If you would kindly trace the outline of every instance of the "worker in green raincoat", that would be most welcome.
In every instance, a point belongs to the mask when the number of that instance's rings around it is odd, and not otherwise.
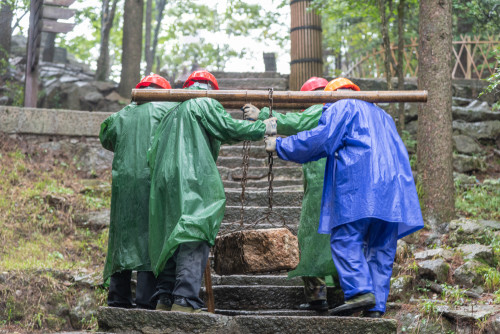
[[[99,136],[102,146],[106,149],[114,152],[112,167],[112,190],[110,224],[107,254],[103,277],[105,283],[109,282],[108,306],[130,308],[134,306],[132,299],[131,286],[131,271],[137,271],[136,303],[137,307],[151,309],[157,306],[149,301],[156,288],[156,280],[151,270],[148,251],[148,227],[150,180],[150,175],[146,155],[151,143],[156,128],[168,111],[178,103],[160,102],[141,104],[132,103],[109,117],[102,123]],[[144,77],[136,87],[140,89],[156,88],[171,89],[170,84],[167,80],[160,76],[154,74]]]
[[[214,245],[215,239],[224,215],[226,199],[222,181],[216,163],[221,143],[232,143],[244,140],[260,140],[267,134],[276,133],[276,119],[252,122],[241,120],[234,120],[217,101],[209,98],[196,98],[184,102],[168,113],[162,121],[156,132],[148,157],[151,173],[150,213],[149,220],[150,226],[149,249],[152,268],[158,279],[156,295],[159,299],[156,309],[189,312],[200,312],[204,302],[199,298],[202,278],[208,258],[210,246]],[[184,84],[184,88],[209,89],[218,89],[217,80],[208,71],[195,71]]]
[[[297,267],[288,274],[289,279],[301,275],[304,285],[304,291],[307,302],[299,305],[299,309],[303,310],[328,311],[327,294],[325,276],[332,276],[333,285],[338,286],[338,275],[331,255],[329,235],[319,234],[318,230],[321,207],[321,200],[326,162],[326,157],[315,161],[309,162],[302,165],[304,182],[304,194],[298,233],[300,252],[300,261]],[[300,113],[276,114],[277,122],[277,132],[282,135],[290,136],[302,131],[310,130],[316,127],[322,114],[323,104],[312,106]],[[250,104],[246,104],[243,109],[247,119],[267,119],[269,115],[268,107],[261,110]],[[301,91],[308,91],[323,90],[329,82],[325,78],[312,77],[301,86]],[[340,86],[336,89],[343,89],[351,87]]]

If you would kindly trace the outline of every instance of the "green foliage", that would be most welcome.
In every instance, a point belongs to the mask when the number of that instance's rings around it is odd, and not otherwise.
[[[452,286],[445,283],[440,285],[443,289],[442,294],[442,298],[446,300],[449,303],[451,303],[458,306],[460,305],[464,305],[467,299],[465,295],[464,290],[460,289],[458,285]]]
[[[349,62],[362,57],[369,53],[374,49],[379,49],[382,44],[382,37],[380,31],[380,20],[378,6],[376,0],[370,0],[365,2],[328,0],[313,0],[312,5],[322,17],[323,27],[323,42],[324,50],[330,55],[328,63],[339,62],[339,56],[342,60],[342,62],[349,66]],[[409,44],[412,37],[417,37],[418,33],[418,15],[412,15],[408,13],[418,13],[418,1],[414,0],[406,0],[406,13],[404,29],[405,31],[405,44]],[[397,40],[397,4],[399,1],[389,2],[389,9],[387,15],[390,39],[395,44]],[[329,74],[334,76],[340,74],[340,69],[334,69]],[[328,22],[332,24],[324,24]]]
[[[487,291],[492,292],[498,290],[500,287],[500,271],[495,268],[489,268],[489,270],[483,275],[484,279],[484,285]]]
[[[455,37],[464,32],[459,30],[466,28],[470,29],[467,33],[474,35],[479,35],[483,37],[490,35],[498,34],[498,28],[500,25],[500,7],[497,0],[453,0],[452,2]]]
[[[421,304],[421,311],[425,314],[430,315],[434,315],[438,314],[438,310],[436,301],[432,300],[426,300],[422,303]]]
[[[483,184],[470,186],[461,186],[460,183],[456,182],[456,192],[455,207],[458,212],[466,217],[484,219],[492,219],[496,220],[500,219],[500,213],[498,209],[500,206],[500,183],[496,180],[490,181],[486,180]]]

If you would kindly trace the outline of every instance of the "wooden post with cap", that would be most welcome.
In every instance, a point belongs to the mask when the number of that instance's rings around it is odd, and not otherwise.
[[[312,0],[293,0],[290,2],[291,16],[291,27],[290,31],[291,47],[291,53],[289,89],[293,91],[299,91],[303,83],[313,76],[321,77],[323,73],[322,44],[322,34],[321,17],[309,8]]]

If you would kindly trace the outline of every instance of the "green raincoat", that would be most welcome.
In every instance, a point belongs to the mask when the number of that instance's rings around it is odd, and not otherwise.
[[[149,249],[153,272],[157,275],[162,271],[167,261],[173,254],[179,244],[188,242],[205,241],[213,245],[225,211],[225,194],[222,181],[216,165],[221,143],[232,143],[244,140],[259,140],[264,137],[266,125],[261,121],[252,122],[233,119],[216,100],[208,98],[199,98],[185,101],[167,114],[158,128],[151,148],[147,155],[151,170],[152,182],[150,197],[150,211],[149,222],[150,226]]]
[[[107,118],[102,124],[99,136],[102,146],[106,149],[114,152],[112,167],[112,192],[108,251],[104,271],[104,283],[113,273],[126,270],[151,271],[148,250],[148,223],[150,180],[150,171],[147,164],[146,156],[157,126],[170,109],[174,107],[179,103],[148,103],[140,105],[133,103]]]
[[[288,274],[289,278],[300,276],[323,277],[331,275],[336,277],[337,273],[332,258],[330,247],[330,236],[318,233],[321,204],[326,158],[311,162],[303,164],[304,190],[304,194],[298,233],[300,251],[300,261],[298,266]],[[310,130],[316,127],[321,116],[323,104],[312,106],[300,113],[289,113],[285,114],[273,113],[273,116],[277,117],[277,133],[283,135],[294,135],[302,131]],[[269,109],[264,107],[259,115],[259,119],[263,120],[269,117]]]

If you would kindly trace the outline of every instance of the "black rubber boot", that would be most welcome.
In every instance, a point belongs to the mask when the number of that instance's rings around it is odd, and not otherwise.
[[[378,311],[364,311],[362,315],[363,317],[374,318],[381,318],[382,316],[382,312]]]
[[[337,307],[330,311],[330,315],[341,316],[349,316],[357,312],[362,311],[366,311],[374,307],[376,303],[374,294],[370,293],[366,293],[368,294],[364,294],[356,296],[347,301],[341,306]]]
[[[326,300],[318,300],[314,301],[309,302],[311,303],[300,304],[299,306],[299,310],[312,310],[320,312],[323,312],[328,311],[328,304]]]
[[[163,294],[161,295],[160,295],[156,306],[156,310],[169,311],[171,311],[173,303],[173,296],[169,294]]]

